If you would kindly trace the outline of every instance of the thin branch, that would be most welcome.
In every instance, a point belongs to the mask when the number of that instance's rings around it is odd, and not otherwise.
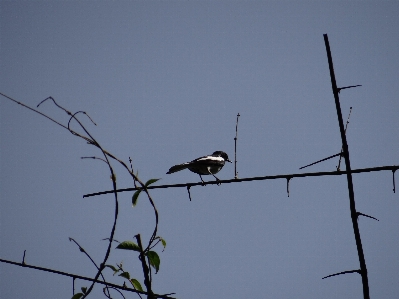
[[[81,157],[81,159],[89,159],[100,160],[106,163],[108,162],[104,159],[99,157],[92,156],[88,157],[84,156],[85,157]]]
[[[149,271],[148,267],[146,263],[145,254],[143,250],[140,234],[137,234],[135,237],[137,240],[138,245],[140,249],[140,253],[139,258],[142,264],[142,268],[144,275],[144,283],[146,287],[148,295],[148,298],[153,298],[151,297],[152,293],[151,284],[151,280],[149,276]]]
[[[240,115],[238,112],[236,122],[236,134],[234,139],[235,143],[235,154],[234,171],[235,175],[234,178],[237,179],[238,179],[238,174],[236,164],[237,166],[237,148],[238,132],[238,122]]]
[[[125,287],[114,284],[113,283],[105,282],[87,277],[60,271],[47,268],[29,265],[2,259],[0,259],[0,262],[11,264],[23,267],[30,268],[38,270],[52,273],[65,276],[71,277],[75,279],[77,279],[94,282],[100,284],[122,290],[137,293],[137,294],[148,295],[148,293],[147,292],[139,291],[138,290]],[[164,295],[154,294],[155,297],[160,298],[171,299],[175,299],[175,298]]]
[[[85,112],[78,112],[73,114],[69,111],[60,105],[55,101],[53,97],[48,97],[39,103],[37,106],[38,107],[47,100],[51,100],[54,104],[56,106],[68,114],[70,118],[68,122],[68,126],[60,125],[71,133],[76,136],[80,137],[86,140],[90,144],[94,145],[100,149],[111,173],[112,182],[114,191],[117,189],[116,186],[115,174],[108,158],[108,154],[88,131],[75,115],[79,113],[83,113],[87,115]],[[94,281],[81,299],[85,298],[89,295],[93,288],[95,283],[98,279],[101,273],[105,266],[106,261],[107,261],[111,251],[111,246],[113,237],[115,232],[118,215],[118,201],[117,192],[114,192],[115,201],[115,205],[114,222],[111,230],[108,247],[103,260],[95,276]],[[76,121],[79,125],[89,137],[84,136],[74,131],[70,127],[70,123],[72,119]],[[42,115],[43,114],[34,109],[30,108],[32,110]],[[94,123],[90,117],[88,118]],[[6,97],[10,99],[12,98]]]
[[[150,250],[154,248],[155,247],[157,247],[155,246],[161,242],[161,241],[162,240],[158,239],[155,244],[151,245],[152,246],[148,249]]]
[[[110,299],[113,298],[110,295],[109,290],[107,289],[112,289],[116,291],[125,299],[126,299],[126,298],[121,291],[115,288],[107,287],[108,288],[103,288],[103,292],[106,297]],[[108,294],[106,294],[105,290],[108,290]]]
[[[81,247],[79,243],[77,241],[70,237],[69,239],[70,241],[75,243],[78,247],[80,251],[86,255],[97,269],[99,269],[99,268],[95,262],[91,257],[86,251],[83,247]]]
[[[104,153],[109,157],[120,163],[124,167],[128,170],[130,174],[134,176],[135,179],[138,179],[136,175],[132,172],[124,162],[105,150],[93,139],[90,139],[89,137],[82,135],[62,124],[52,118],[41,112],[6,95],[2,93],[0,93],[0,95],[26,108],[50,120],[63,128],[67,130],[74,135],[83,139],[89,143],[87,144],[91,144],[101,149],[103,153]],[[49,97],[44,100],[40,102],[38,106],[42,104],[44,101],[48,100],[52,100],[55,105],[64,111],[70,116],[73,114],[58,104],[52,97]],[[81,123],[76,119],[75,120],[83,127],[84,131],[85,129]],[[140,184],[144,185],[142,182]],[[87,130],[86,133],[88,133]]]
[[[233,183],[252,181],[283,179],[305,177],[332,176],[342,175],[346,175],[348,171],[332,171],[328,172],[319,172],[301,173],[281,175],[269,176],[254,177],[238,179],[223,180],[206,182],[207,185]],[[394,170],[399,169],[399,165],[394,165],[390,166],[384,166],[368,168],[356,169],[352,169],[350,173],[362,173],[382,171],[389,170]],[[151,185],[145,188],[147,189],[157,189],[174,188],[183,187],[202,186],[201,182],[196,183],[184,183],[180,184],[160,185]],[[105,191],[88,194],[84,195],[83,198],[100,195],[108,194],[114,192],[114,190],[108,190],[110,191]],[[142,189],[141,187],[137,188],[128,188],[115,190],[115,192],[125,192],[134,191]]]
[[[340,165],[343,154],[343,149],[342,147],[340,153],[333,155],[323,159],[317,161],[307,165],[299,168],[299,169],[303,169],[305,168],[319,163],[330,159],[339,156],[339,162],[337,168],[338,172],[340,169]],[[350,116],[352,111],[352,107],[350,107],[350,109],[349,113],[345,127],[345,135],[346,133],[349,122]]]
[[[342,154],[342,150],[340,153],[333,155],[323,159],[317,161],[307,165],[299,168],[299,169],[303,169],[308,167],[319,163],[330,159],[335,157],[343,155]]]
[[[0,92],[0,95],[22,106],[32,111],[41,115],[55,123],[60,126],[66,129],[68,129],[67,126],[66,126],[62,124],[50,117],[43,113],[20,102]]]
[[[64,111],[69,115],[71,115],[71,118],[68,123],[68,130],[73,134],[77,136],[82,136],[69,128],[70,122],[73,118],[90,138],[89,142],[99,148],[103,154],[109,169],[111,173],[113,188],[114,191],[117,189],[116,183],[115,176],[113,169],[108,158],[107,154],[101,146],[87,130],[83,124],[79,120],[76,116],[66,109],[60,106],[51,96],[40,103],[38,106],[46,100],[51,99],[55,105]],[[100,265],[93,281],[97,281],[103,270],[105,266],[106,261],[107,261],[111,251],[111,246],[116,227],[117,220],[118,216],[118,199],[117,194],[118,193],[114,192],[115,203],[114,222],[111,231],[110,238],[107,250],[103,259],[103,261]],[[85,298],[89,295],[92,290],[94,286],[95,282],[93,282],[84,295],[83,298]]]
[[[349,113],[345,127],[345,136],[347,131],[347,130],[349,122],[350,116],[351,116],[352,108],[351,106],[350,109]],[[338,172],[340,170],[340,166],[342,158],[343,148],[341,148],[341,153],[337,167]]]
[[[97,126],[97,125],[88,114],[84,111],[77,111],[79,112],[75,112],[70,118],[68,122],[68,129],[70,129],[70,123],[72,119],[75,119],[76,115],[80,113],[81,113],[88,117],[91,122],[95,125]]]
[[[159,215],[154,202],[148,191],[147,187],[143,185],[142,186],[144,187],[144,191],[146,194],[149,201],[153,208],[155,215],[155,227],[153,233],[145,250],[143,251],[147,252],[152,243],[155,239],[156,237],[159,220]]]
[[[130,169],[129,168],[130,172],[130,173],[134,173],[133,164],[132,166],[132,161],[131,157],[129,157]],[[137,182],[135,178],[137,175],[138,177],[138,173],[137,172],[135,177],[133,174],[133,177],[132,175],[134,185],[137,189],[137,185],[136,181]]]
[[[74,239],[70,237],[69,239],[70,241],[75,243],[78,246],[79,250],[87,256],[95,267],[96,267],[97,270],[100,270],[96,263],[95,262],[92,258],[82,246]],[[100,275],[104,282],[106,281],[102,273]],[[110,296],[109,291],[107,286],[106,288],[108,293],[108,297]]]
[[[70,117],[68,122],[68,126],[65,126],[44,114],[1,93],[0,94],[8,99],[25,107],[51,120],[62,127],[66,129],[72,134],[85,140],[89,143],[99,148],[103,154],[110,171],[112,180],[115,199],[115,210],[114,221],[109,240],[109,244],[103,261],[100,265],[100,269],[95,276],[95,280],[97,280],[101,272],[104,268],[111,250],[111,245],[115,231],[118,212],[118,201],[116,189],[116,177],[108,157],[113,159],[120,163],[129,173],[133,178],[134,182],[138,182],[146,194],[154,210],[155,216],[155,228],[145,251],[147,251],[156,237],[159,216],[153,200],[148,191],[144,183],[133,173],[133,169],[129,169],[125,162],[119,159],[110,153],[104,150],[97,141],[93,138],[76,116],[69,111],[60,105],[51,97],[49,97],[40,102],[38,106],[40,106],[44,101],[50,100],[59,108],[66,112]],[[80,134],[70,128],[70,123],[73,118],[89,137]],[[86,297],[91,291],[94,285],[94,282],[89,288],[82,299]],[[84,113],[87,114],[81,111],[77,113]],[[89,117],[90,120],[94,123]]]
[[[122,274],[126,274],[125,273],[129,274],[128,278],[129,276],[130,278],[130,274],[128,272],[124,271],[122,264],[122,262],[119,264],[117,264],[118,269],[122,272]],[[130,283],[134,288],[135,290],[136,288],[133,283],[131,279],[128,279],[128,280]],[[125,280],[123,286],[126,287],[126,283]],[[142,298],[141,294],[138,294],[138,296],[142,299]],[[118,276],[121,276],[121,273],[120,275]],[[115,273],[114,274],[115,276]]]

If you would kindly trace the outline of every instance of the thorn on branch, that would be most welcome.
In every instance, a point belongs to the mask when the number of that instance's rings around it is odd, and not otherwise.
[[[192,201],[191,196],[190,190],[191,186],[187,186],[187,189],[190,201]]]
[[[75,292],[75,279],[77,278],[73,277],[73,293],[72,293],[74,296]]]
[[[342,274],[355,273],[361,274],[361,270],[359,269],[357,270],[353,270],[345,271],[329,275],[322,278],[323,279],[335,276],[342,275]]]
[[[355,87],[359,87],[363,85],[352,85],[354,86],[350,86],[338,88],[338,94],[341,90],[345,89],[354,88]]]
[[[289,192],[290,194],[289,189],[289,183],[292,178],[293,177],[289,177],[285,178],[287,179],[287,194],[289,198]]]
[[[163,294],[163,296],[175,295],[177,293],[172,292],[172,293]]]
[[[357,212],[357,217],[362,216],[366,217],[379,221],[377,218],[370,216],[366,214],[360,213],[362,212]]]
[[[24,251],[22,264],[25,265],[26,265],[25,259],[26,251],[25,249]]]

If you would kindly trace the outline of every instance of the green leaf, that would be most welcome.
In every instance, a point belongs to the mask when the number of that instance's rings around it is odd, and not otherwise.
[[[162,244],[165,249],[166,247],[166,241],[162,238],[160,238]]]
[[[140,252],[140,249],[138,245],[132,241],[123,241],[115,248],[118,249],[132,250]]]
[[[129,280],[130,280],[130,276],[129,272],[124,272],[119,275],[119,276],[123,277]]]
[[[86,295],[87,288],[88,287],[81,287],[81,289],[84,295],[85,293]]]
[[[133,195],[132,199],[132,203],[133,207],[136,206],[138,199],[139,196],[142,190],[137,190]]]
[[[149,185],[154,183],[158,181],[159,180],[161,179],[151,179],[149,180],[145,183],[145,187],[148,187]]]
[[[150,265],[156,270],[156,274],[159,270],[160,262],[160,259],[158,255],[155,251],[148,251],[146,254],[146,255],[149,259]]]
[[[135,279],[132,279],[130,280],[136,290],[143,291],[142,287],[139,281]]]
[[[79,299],[85,294],[81,293],[77,293],[74,295],[73,296],[71,299]]]
[[[114,272],[114,274],[120,271],[118,269],[112,265],[105,265],[105,267],[107,267],[111,268]]]

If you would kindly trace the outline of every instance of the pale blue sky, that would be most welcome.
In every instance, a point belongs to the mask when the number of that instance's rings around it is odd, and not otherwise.
[[[353,106],[347,135],[353,168],[359,168],[399,164],[399,34],[399,2],[367,1],[285,1],[0,1],[0,92],[33,107],[49,95],[71,111],[86,110],[98,126],[84,122],[104,148],[127,162],[130,155],[141,179],[161,178],[158,184],[197,182],[199,176],[188,171],[165,175],[170,166],[219,150],[225,151],[233,158],[236,113],[240,113],[238,152],[239,177],[297,173],[299,167],[339,152],[341,143],[323,36],[328,33],[338,86],[362,84],[359,88],[342,91],[340,95],[344,120]],[[159,293],[176,292],[176,298],[362,298],[361,276],[354,274],[322,280],[322,276],[359,267],[350,216],[346,177],[321,177],[291,180],[288,199],[285,180],[255,182],[191,188],[191,203],[184,188],[152,191],[160,214],[159,233],[169,244],[161,256],[161,270],[154,278],[154,290]],[[96,270],[67,237],[74,237],[99,263],[103,257],[113,218],[113,196],[104,196],[82,199],[83,194],[112,189],[106,166],[98,161],[79,159],[83,156],[101,155],[98,151],[44,118],[1,97],[1,219],[0,258],[21,262],[24,249],[27,263],[92,277]],[[378,222],[363,217],[359,221],[372,298],[395,298],[399,296],[399,197],[392,192],[392,172],[385,172],[353,175],[357,210],[378,218]],[[72,279],[0,263],[0,294],[6,298],[71,298]],[[120,241],[130,239],[138,233],[148,240],[153,228],[153,215],[147,201],[142,196],[137,207],[131,208],[131,192],[120,195],[120,215],[115,238]],[[143,283],[138,259],[128,252],[113,251],[108,263],[124,262],[125,268]],[[65,123],[69,118],[49,102],[40,106],[41,111]],[[131,187],[131,179],[116,165],[118,188]],[[338,163],[336,158],[305,171],[333,171]],[[234,178],[234,166],[229,164],[217,175],[222,179]],[[119,283],[123,280],[106,271],[108,280]],[[97,286],[91,297],[100,298],[102,287]],[[77,287],[89,285],[78,280]]]

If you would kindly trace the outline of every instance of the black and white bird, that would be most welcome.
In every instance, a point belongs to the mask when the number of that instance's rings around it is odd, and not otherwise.
[[[167,173],[169,174],[183,170],[188,169],[193,172],[199,174],[201,181],[205,184],[202,178],[202,175],[213,175],[218,181],[219,179],[214,175],[222,169],[226,161],[232,163],[229,159],[227,154],[222,151],[215,151],[212,155],[204,156],[188,162],[181,164],[176,165],[171,167]]]

